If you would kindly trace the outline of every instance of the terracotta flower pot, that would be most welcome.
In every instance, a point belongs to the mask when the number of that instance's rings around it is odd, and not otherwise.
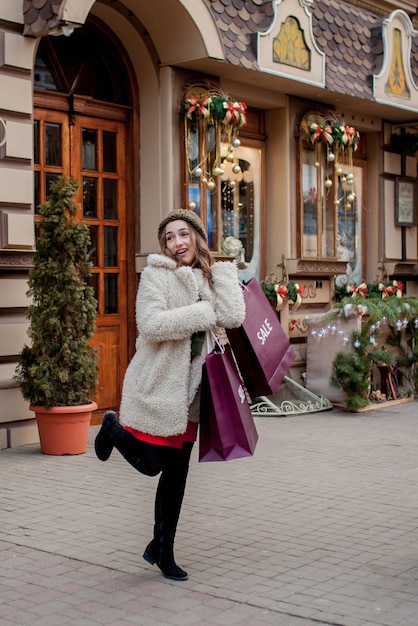
[[[85,453],[87,448],[89,429],[92,413],[97,409],[97,405],[94,401],[88,404],[66,407],[53,407],[49,409],[38,406],[30,406],[30,410],[34,411],[36,416],[41,448],[41,453],[52,455],[73,455]]]

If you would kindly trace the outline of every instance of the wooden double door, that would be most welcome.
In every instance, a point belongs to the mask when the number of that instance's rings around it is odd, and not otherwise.
[[[92,423],[97,423],[104,409],[119,407],[122,380],[128,361],[128,288],[127,253],[126,167],[125,146],[126,123],[122,120],[107,119],[101,110],[102,118],[39,107],[34,110],[34,159],[35,181],[35,208],[45,201],[50,183],[61,175],[71,175],[80,182],[78,197],[80,220],[88,225],[91,239],[90,256],[93,265],[91,281],[98,302],[96,330],[91,343],[99,352],[99,377],[95,400],[100,408]],[[115,118],[114,107],[110,113]]]

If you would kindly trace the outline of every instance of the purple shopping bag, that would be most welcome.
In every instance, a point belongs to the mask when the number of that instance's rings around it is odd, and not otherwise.
[[[247,283],[243,283],[244,297],[246,305],[246,317],[241,327],[234,329],[227,329],[227,335],[244,382],[251,397],[274,394],[290,368],[296,356],[290,343],[282,328],[277,316],[256,278],[251,278]]]
[[[229,347],[225,346],[222,352],[213,352],[207,356],[203,368],[199,436],[199,462],[216,461],[225,461],[253,455],[258,436],[245,392]]]

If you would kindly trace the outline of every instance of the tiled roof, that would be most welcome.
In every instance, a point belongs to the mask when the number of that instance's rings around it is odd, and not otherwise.
[[[267,31],[273,20],[274,14],[271,0],[207,0],[219,30],[224,47],[226,61],[232,64],[241,66],[251,69],[258,69],[257,56],[256,33]]]
[[[418,38],[416,35],[415,37],[412,41],[411,52],[411,58],[413,59],[412,66],[412,72],[415,83],[418,88]]]
[[[372,95],[372,75],[380,71],[383,57],[382,26],[382,18],[364,9],[356,7],[341,0],[314,0],[311,9],[313,34],[318,47],[326,54],[326,86],[329,90],[370,99]],[[206,0],[215,19],[224,46],[226,62],[235,65],[254,70],[258,70],[257,55],[257,32],[266,32],[271,25],[274,17],[272,0]],[[31,36],[46,34],[48,30],[59,23],[59,15],[63,0],[24,0],[23,9],[25,24],[24,34]],[[412,44],[412,75],[418,86],[418,35],[415,35]]]
[[[59,24],[61,7],[63,0],[24,0],[23,6],[24,24],[24,35],[33,36],[38,36],[47,34],[50,29]]]
[[[326,86],[329,90],[370,99],[372,98],[372,75],[380,71],[383,58],[382,18],[364,9],[356,7],[341,0],[314,0],[311,9],[313,34],[318,47],[326,54]],[[272,0],[207,0],[221,34],[227,62],[253,69],[258,69],[256,42],[256,33],[267,31],[273,20]],[[412,73],[418,85],[418,36],[415,36],[412,46]]]
[[[337,0],[315,0],[313,7],[312,24],[314,37],[318,46],[326,55],[326,87],[333,91],[366,98],[372,98],[372,75],[380,70],[382,61],[383,47],[381,32],[382,19],[365,10]]]

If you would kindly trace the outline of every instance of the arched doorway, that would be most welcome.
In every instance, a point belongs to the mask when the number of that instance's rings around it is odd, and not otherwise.
[[[95,334],[91,342],[99,351],[99,378],[96,397],[99,411],[119,406],[122,381],[134,339],[133,335],[135,326],[132,322],[132,297],[136,288],[134,266],[134,202],[127,208],[127,197],[132,198],[132,155],[126,138],[132,135],[132,92],[126,63],[111,37],[95,19],[77,30],[69,37],[44,37],[40,42],[34,67],[34,142],[35,208],[44,202],[50,182],[63,174],[69,174],[80,182],[79,200],[80,206],[79,218],[89,226],[91,237],[92,282],[98,303]]]

